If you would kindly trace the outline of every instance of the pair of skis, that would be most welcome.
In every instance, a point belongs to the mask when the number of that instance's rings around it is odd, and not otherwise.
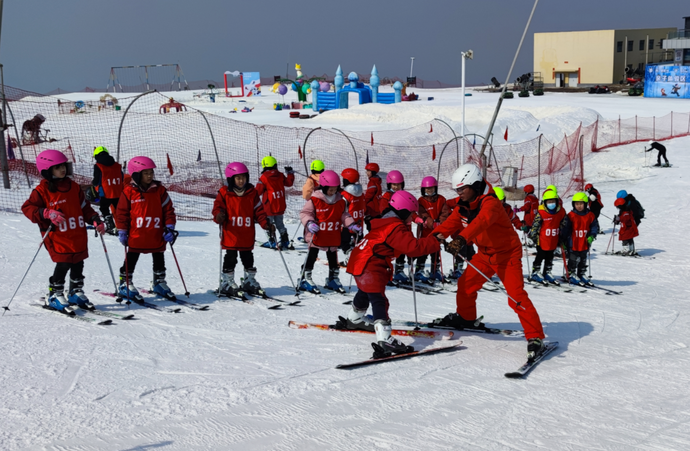
[[[381,358],[373,358],[351,363],[337,365],[336,369],[349,369],[418,356],[427,355],[459,349],[463,345],[461,341],[451,345],[431,348],[404,354],[397,354]],[[437,330],[422,329],[418,330],[400,329],[392,329],[391,334],[397,336],[405,336],[423,338],[447,340],[453,337],[456,329],[444,328],[430,323],[429,326],[433,325],[433,329],[444,329]],[[506,378],[521,378],[528,374],[531,370],[549,354],[558,347],[558,342],[545,342],[544,350],[539,355],[532,359],[528,359],[522,366],[515,371],[505,373]],[[356,329],[356,330],[342,328],[332,325],[289,321],[288,326],[294,329],[313,329],[351,333],[373,334],[374,332]],[[465,329],[464,332],[473,333],[479,333],[500,334],[508,336],[524,336],[523,331],[488,328],[481,329]],[[393,324],[413,326],[415,323],[408,321],[397,321]],[[377,343],[372,343],[375,353],[380,350]]]
[[[68,313],[55,309],[45,304],[45,297],[39,298],[40,304],[30,304],[33,306],[47,310],[75,320],[100,325],[111,325],[114,320],[129,320],[134,319],[134,314],[122,314],[101,310],[97,308],[93,309],[84,309],[74,305],[75,311]],[[107,319],[102,319],[104,317]]]

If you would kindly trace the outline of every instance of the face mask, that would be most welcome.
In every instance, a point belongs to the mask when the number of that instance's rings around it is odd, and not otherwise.
[[[549,210],[552,210],[556,208],[556,202],[548,202],[547,201],[546,206]]]

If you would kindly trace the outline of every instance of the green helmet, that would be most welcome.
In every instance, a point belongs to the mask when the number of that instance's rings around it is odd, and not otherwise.
[[[494,192],[499,200],[502,201],[505,199],[505,193],[503,189],[499,187],[494,187]]]
[[[546,187],[546,190],[551,190],[555,193],[557,193],[557,189],[555,185],[550,185]]]
[[[94,157],[100,153],[102,152],[109,153],[107,149],[103,146],[99,146],[94,149],[93,155]]]
[[[323,161],[319,160],[315,160],[311,162],[310,170],[313,171],[320,172],[325,170],[325,165]]]
[[[273,167],[277,165],[277,161],[274,157],[269,155],[269,156],[264,157],[261,162],[262,166],[262,168],[269,168]]]
[[[573,196],[572,201],[573,202],[581,202],[588,203],[589,199],[586,193],[582,192],[578,192]]]
[[[545,203],[548,200],[554,199],[558,199],[558,197],[557,193],[553,190],[552,189],[550,190],[545,191],[542,197],[542,199]]]

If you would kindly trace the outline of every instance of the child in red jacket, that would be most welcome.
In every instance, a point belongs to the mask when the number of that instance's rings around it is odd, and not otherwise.
[[[382,194],[382,183],[381,179],[378,175],[380,168],[377,163],[367,163],[365,168],[368,179],[367,188],[365,194],[366,209],[365,214],[366,214],[365,221],[368,230],[370,230],[370,220],[374,218],[380,217],[380,206]]]
[[[50,233],[45,237],[44,244],[52,259],[56,264],[53,274],[49,279],[49,292],[45,302],[46,307],[68,314],[75,314],[69,304],[75,304],[84,309],[94,309],[93,305],[83,293],[84,280],[83,272],[84,261],[88,256],[86,224],[93,224],[101,235],[105,232],[105,225],[87,201],[79,185],[68,177],[71,173],[71,164],[62,152],[55,150],[45,150],[37,156],[37,169],[43,178],[22,207],[22,213],[38,226],[43,235],[50,229]],[[64,291],[65,279],[68,272],[70,273],[69,296],[65,298]]]
[[[154,178],[155,163],[149,157],[138,156],[131,159],[128,164],[128,172],[131,176],[131,182],[125,186],[118,202],[116,221],[120,241],[126,251],[125,261],[120,269],[120,280],[119,293],[122,297],[141,304],[144,300],[134,285],[132,279],[137,262],[142,253],[152,253],[153,271],[152,292],[168,299],[177,299],[166,283],[166,271],[164,253],[166,249],[166,243],[174,242],[176,235],[175,229],[176,219],[174,207],[165,187]]]
[[[304,227],[304,236],[305,242],[309,243],[309,251],[304,265],[299,283],[299,290],[315,293],[321,293],[311,277],[314,264],[320,250],[326,251],[329,268],[329,274],[324,288],[343,293],[344,291],[339,279],[339,266],[337,256],[337,250],[341,243],[341,229],[344,227],[355,233],[361,232],[361,227],[357,225],[348,212],[346,203],[339,191],[340,181],[338,174],[331,170],[326,170],[319,176],[319,189],[315,190],[300,212],[300,219]]]
[[[240,289],[234,281],[234,274],[237,261],[238,253],[244,267],[244,278],[242,286],[242,290],[252,294],[262,294],[263,290],[255,278],[257,271],[254,265],[253,251],[255,239],[255,223],[258,222],[272,237],[276,229],[274,225],[268,222],[266,214],[257,191],[249,181],[248,168],[243,163],[234,162],[227,165],[225,172],[227,179],[227,185],[221,188],[215,200],[212,213],[216,223],[220,224],[222,229],[221,248],[227,250],[224,260],[221,278],[220,295],[229,296],[237,296]]]
[[[590,283],[586,276],[588,254],[592,243],[596,238],[599,231],[599,225],[594,213],[587,208],[589,201],[588,195],[583,192],[575,194],[572,199],[573,210],[565,217],[564,228],[561,233],[566,244],[568,259],[568,267],[569,283],[575,285],[589,285]]]
[[[280,235],[280,242],[276,243],[272,236],[263,246],[275,249],[278,244],[283,249],[294,249],[290,242],[287,230],[283,221],[283,217],[286,207],[285,188],[293,186],[295,176],[292,167],[289,166],[285,167],[286,175],[277,170],[277,161],[274,157],[269,155],[262,159],[262,173],[255,188],[262,200],[263,206],[269,222],[274,225]]]
[[[341,174],[343,181],[343,187],[341,194],[346,202],[348,210],[348,212],[358,226],[363,230],[366,207],[366,202],[362,187],[359,182],[360,174],[355,168],[346,168]],[[350,252],[355,244],[361,239],[361,232],[351,232],[348,228],[342,227],[341,244],[340,249],[346,254]]]
[[[640,255],[635,251],[634,238],[640,235],[639,233],[635,219],[629,205],[624,198],[617,198],[613,205],[618,208],[619,214],[614,217],[614,224],[620,224],[619,240],[622,241],[623,249],[620,253],[622,255],[629,255],[631,256]]]
[[[558,202],[559,199],[557,193],[553,190],[547,189],[543,195],[543,204],[539,208],[538,212],[528,236],[537,244],[537,255],[533,263],[532,272],[528,280],[543,284],[549,283],[559,285],[559,284],[553,277],[551,273],[553,262],[554,252],[561,242],[560,230],[564,227],[565,211]],[[541,277],[540,273],[543,261],[544,267]]]
[[[372,229],[355,248],[348,263],[347,272],[354,276],[358,289],[347,318],[340,318],[336,326],[340,328],[368,330],[376,332],[376,339],[384,355],[407,353],[414,351],[413,347],[405,345],[391,336],[391,323],[388,313],[389,303],[384,291],[393,274],[392,260],[397,255],[406,255],[414,257],[440,252],[440,243],[432,234],[418,240],[412,235],[409,226],[414,212],[418,210],[419,206],[416,198],[408,192],[401,190],[393,194],[388,208],[383,212],[382,217],[371,221]],[[373,314],[373,324],[366,321],[364,317],[371,303]]]
[[[432,233],[432,229],[444,221],[450,213],[445,196],[438,195],[438,181],[432,176],[426,176],[421,183],[421,189],[422,195],[418,200],[419,208],[418,212],[420,217],[424,222],[421,236],[424,237],[428,236]],[[431,270],[429,274],[425,270],[426,259],[428,255],[422,255],[416,259],[415,280],[429,284],[433,284],[435,280],[445,282],[441,269],[441,259],[440,252],[431,255]]]

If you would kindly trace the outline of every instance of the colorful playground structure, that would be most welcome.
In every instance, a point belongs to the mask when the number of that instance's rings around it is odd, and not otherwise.
[[[342,68],[338,66],[334,80],[335,92],[323,92],[320,85],[319,81],[315,80],[311,81],[312,101],[314,111],[326,111],[336,109],[347,109],[349,105],[349,100],[348,95],[352,92],[357,93],[359,98],[359,104],[375,103],[384,104],[390,104],[402,102],[402,96],[403,84],[397,80],[393,85],[394,93],[379,93],[380,79],[375,64],[372,69],[369,86],[365,85],[359,81],[358,73],[352,72],[348,75],[348,84],[345,85]]]

